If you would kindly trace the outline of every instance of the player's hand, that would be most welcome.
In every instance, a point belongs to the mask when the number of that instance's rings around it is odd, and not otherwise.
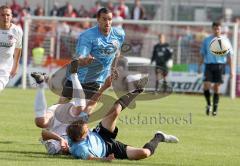
[[[111,87],[112,83],[112,77],[110,75],[106,80],[103,86],[105,90],[106,89],[108,88]]]
[[[83,58],[79,58],[78,62],[80,66],[84,66],[92,63],[95,58],[93,56],[89,55],[88,57]]]
[[[10,73],[10,78],[12,78],[16,75],[18,70],[18,66],[13,66],[13,67]]]
[[[112,154],[108,155],[105,159],[105,161],[109,161],[109,162],[115,159],[113,152]]]
[[[117,69],[116,68],[112,68],[111,71],[111,77],[113,80],[117,80],[119,78],[119,74]]]
[[[68,153],[69,151],[69,147],[68,143],[65,139],[61,138],[60,143],[61,149],[63,153]]]

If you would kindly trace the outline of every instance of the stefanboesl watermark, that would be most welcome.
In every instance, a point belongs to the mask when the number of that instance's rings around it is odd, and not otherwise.
[[[126,115],[120,117],[118,122],[127,125],[191,125],[192,123],[192,113],[185,114],[179,115],[167,115],[162,113],[158,113],[154,115],[143,115],[140,113],[139,112],[136,116],[132,116]]]

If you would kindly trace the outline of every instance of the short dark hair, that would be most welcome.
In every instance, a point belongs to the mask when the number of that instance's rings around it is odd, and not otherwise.
[[[2,5],[1,7],[0,5],[0,10],[8,9],[12,10],[11,9],[10,7],[6,5]]]
[[[68,126],[66,130],[67,134],[67,136],[72,140],[70,141],[76,142],[80,141],[78,140],[81,139],[84,133],[83,128],[83,124],[84,126],[85,122],[81,120],[77,120],[79,121],[76,121],[72,123]]]
[[[104,8],[99,9],[97,13],[97,18],[99,18],[101,14],[102,13],[106,14],[111,13],[113,12],[109,9],[104,7]]]
[[[212,27],[221,26],[221,22],[213,22],[212,25]]]

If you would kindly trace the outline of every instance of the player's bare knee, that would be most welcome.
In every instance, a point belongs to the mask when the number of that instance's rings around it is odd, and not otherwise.
[[[116,103],[114,105],[114,113],[113,111],[114,115],[118,116],[121,112],[122,108],[122,106],[120,104]]]
[[[147,149],[141,148],[143,149],[139,149],[132,153],[134,154],[131,154],[131,157],[128,159],[133,160],[139,160],[144,159],[150,156],[151,154],[151,152]]]
[[[41,117],[42,118],[35,118],[35,125],[40,128],[47,128],[48,127],[48,123],[47,125],[45,118]]]
[[[149,157],[151,154],[150,150],[146,149],[142,149],[140,153],[142,158],[140,159],[143,159]]]

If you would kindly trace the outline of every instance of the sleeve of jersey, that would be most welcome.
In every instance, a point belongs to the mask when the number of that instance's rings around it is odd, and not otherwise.
[[[22,44],[23,32],[21,28],[22,27],[19,27],[17,33],[17,37],[16,48],[20,48],[21,49],[22,48]]]
[[[90,155],[91,157],[91,155],[87,147],[83,146],[82,145],[79,149],[78,147],[78,150],[74,152],[76,153],[72,155],[76,156],[75,157],[80,159],[87,160]]]
[[[76,49],[76,53],[78,57],[87,57],[90,53],[92,46],[91,40],[85,35],[80,35],[78,40]]]

